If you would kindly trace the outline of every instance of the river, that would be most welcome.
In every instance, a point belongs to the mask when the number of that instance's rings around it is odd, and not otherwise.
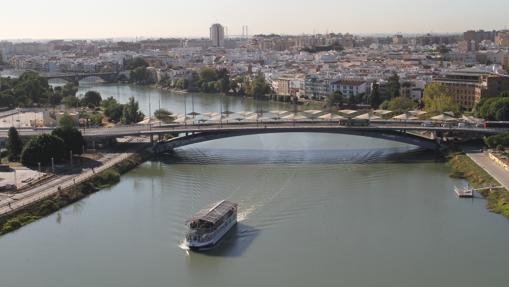
[[[117,286],[121,287],[156,286],[423,286],[502,286],[507,284],[507,270],[509,223],[505,218],[488,212],[483,199],[457,200],[452,188],[464,182],[449,178],[446,166],[431,154],[407,145],[362,137],[319,134],[271,134],[227,139],[193,145],[145,163],[123,176],[119,184],[99,192],[54,214],[0,238],[0,284],[7,287],[44,286]],[[239,224],[213,252],[203,254],[191,253],[178,246],[185,231],[184,223],[192,214],[212,201],[226,198],[239,203]],[[152,111],[160,105],[174,112],[184,112],[184,96],[147,88],[107,85],[81,87],[79,94],[91,88],[125,102],[129,96],[135,96],[147,114],[150,101]],[[187,95],[187,109],[193,100],[196,111],[217,111],[220,104],[216,95]],[[255,109],[256,103],[228,97],[228,108],[234,111]],[[290,108],[284,105],[264,103],[266,109]]]

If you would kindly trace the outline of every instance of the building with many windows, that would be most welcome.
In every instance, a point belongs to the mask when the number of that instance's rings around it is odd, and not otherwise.
[[[328,97],[331,93],[331,89],[330,80],[321,78],[315,75],[310,76],[306,76],[304,84],[305,88],[305,93],[306,97],[317,100],[322,100]]]
[[[224,28],[223,26],[217,23],[215,24],[213,24],[210,28],[210,41],[212,42],[212,46],[217,47],[224,47],[224,36],[225,38]]]
[[[351,79],[343,79],[332,83],[331,87],[333,92],[339,91],[342,95],[347,97],[356,96],[367,93],[368,89],[368,85],[365,80]]]
[[[470,110],[484,98],[495,97],[505,91],[509,91],[509,76],[504,75],[473,70],[464,70],[449,73],[437,78],[433,79],[433,83],[439,83],[444,85],[448,88],[448,92],[463,109]]]

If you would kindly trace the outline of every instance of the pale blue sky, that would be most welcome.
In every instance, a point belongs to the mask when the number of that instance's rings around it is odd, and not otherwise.
[[[228,27],[230,34],[240,34],[242,25],[248,25],[250,33],[270,33],[297,34],[319,32],[348,32],[357,34],[376,33],[394,33],[459,32],[469,29],[503,29],[509,25],[509,0],[339,0],[249,0],[82,0],[0,0],[0,39],[27,38],[93,38],[145,36],[150,37],[160,37],[207,36],[210,24],[218,22]]]

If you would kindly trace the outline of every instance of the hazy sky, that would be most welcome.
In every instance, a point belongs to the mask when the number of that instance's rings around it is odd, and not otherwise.
[[[208,28],[215,21],[227,26],[231,35],[241,34],[242,25],[248,25],[250,34],[265,33],[297,34],[319,32],[348,32],[356,34],[377,33],[392,33],[461,32],[468,29],[501,29],[509,25],[509,0],[334,0],[170,0],[0,0],[0,39],[33,38],[98,38],[143,36],[148,37],[157,37],[208,36]]]

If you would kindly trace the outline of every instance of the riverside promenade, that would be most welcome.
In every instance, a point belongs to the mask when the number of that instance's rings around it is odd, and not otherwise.
[[[467,156],[483,169],[498,182],[506,188],[506,190],[509,190],[509,172],[507,171],[501,166],[489,158],[488,154],[484,152],[478,151],[466,151]]]
[[[96,174],[108,169],[132,156],[139,151],[128,151],[130,152],[116,153],[107,153],[99,160],[100,164],[99,166],[92,168],[84,169],[81,173],[65,175],[60,175],[48,181],[20,193],[13,193],[5,199],[0,202],[0,217],[22,210],[32,204],[43,200],[57,194],[60,190],[64,190],[84,182],[92,178]]]

